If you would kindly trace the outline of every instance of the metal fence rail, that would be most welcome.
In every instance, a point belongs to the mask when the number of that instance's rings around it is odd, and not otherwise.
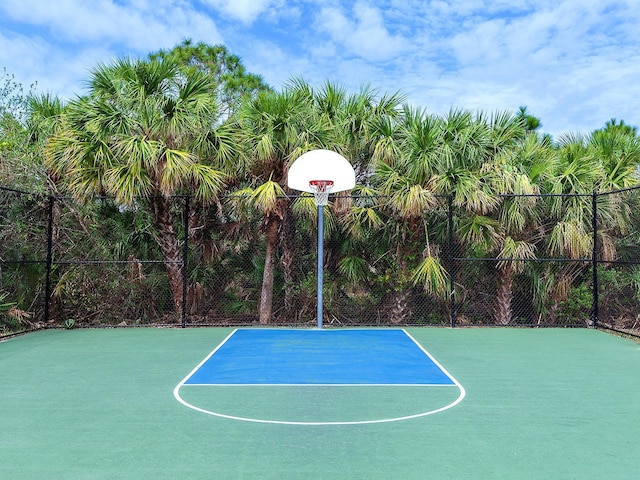
[[[517,202],[538,202],[535,208],[545,212],[542,221],[521,227],[514,239],[532,245],[534,256],[501,256],[499,248],[491,248],[491,228],[471,237],[473,217],[446,195],[424,217],[430,252],[434,252],[447,273],[446,292],[427,292],[420,283],[412,282],[409,276],[424,256],[425,239],[407,232],[402,241],[386,239],[382,231],[366,242],[345,241],[350,234],[340,222],[350,207],[374,203],[375,208],[384,209],[384,198],[333,197],[325,246],[324,324],[328,326],[355,325],[482,325],[604,327],[638,336],[640,329],[640,216],[634,212],[640,203],[640,190],[630,190],[582,195],[503,195],[501,209],[517,208]],[[179,244],[179,257],[169,261],[158,244],[158,235],[143,199],[134,207],[122,207],[109,198],[99,198],[82,205],[67,197],[43,197],[0,187],[0,294],[15,307],[19,319],[3,315],[4,329],[15,328],[18,322],[29,327],[71,324],[82,326],[128,325],[244,325],[258,322],[266,252],[265,219],[234,196],[212,205],[202,205],[187,195],[171,198],[172,229]],[[316,233],[312,218],[306,218],[295,209],[299,197],[282,198],[287,213],[279,228],[275,253],[271,325],[313,325],[315,321]],[[559,249],[552,242],[563,242],[565,212],[576,212],[584,218],[581,245]],[[167,276],[170,265],[181,278],[181,295]],[[492,213],[496,222],[501,220],[499,211]],[[347,266],[360,275],[347,274]]]

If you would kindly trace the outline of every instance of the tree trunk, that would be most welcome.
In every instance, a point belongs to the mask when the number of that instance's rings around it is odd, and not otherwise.
[[[172,293],[174,306],[176,312],[181,312],[182,308],[183,294],[183,259],[179,241],[175,230],[171,213],[171,200],[161,197],[156,197],[152,200],[154,220],[154,225],[157,231],[156,240],[162,252],[170,288]]]
[[[293,275],[294,245],[294,237],[293,224],[289,216],[285,216],[282,225],[283,229],[282,250],[282,256],[281,261],[283,266],[284,284],[284,298],[285,314],[289,316],[293,315],[294,292],[295,288]]]
[[[404,279],[409,278],[408,267],[404,249],[410,242],[406,242],[402,241],[397,243],[395,257],[398,271],[397,288],[392,294],[391,303],[391,322],[395,324],[405,324],[410,320],[413,313],[409,304],[409,300],[411,293],[411,288]]]
[[[507,325],[511,323],[512,315],[513,282],[515,273],[512,267],[508,266],[506,268],[498,270],[498,277],[499,285],[496,297],[495,322],[499,325]]]
[[[274,257],[278,241],[279,219],[272,217],[267,220],[266,233],[266,248],[262,287],[259,311],[259,323],[266,324],[271,321],[272,313],[273,294],[274,284]]]
[[[394,324],[407,324],[413,314],[409,305],[410,290],[407,286],[407,288],[396,291],[393,293],[391,311],[391,316],[390,321]]]

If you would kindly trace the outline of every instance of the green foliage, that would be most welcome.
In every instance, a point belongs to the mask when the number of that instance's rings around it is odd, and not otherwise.
[[[0,185],[5,185],[31,192],[42,192],[45,188],[45,176],[42,167],[41,146],[35,139],[35,130],[32,120],[32,100],[35,96],[32,85],[29,91],[25,93],[23,86],[15,81],[15,77],[4,69],[0,75]]]
[[[70,193],[83,203],[60,198],[54,205],[53,259],[70,262],[56,265],[52,273],[54,318],[61,323],[70,318],[79,326],[100,322],[138,324],[159,319],[174,321],[183,288],[180,262],[186,233],[189,245],[189,314],[200,320],[256,315],[262,298],[274,294],[269,321],[314,316],[316,208],[310,195],[289,201],[286,180],[289,165],[302,153],[314,148],[329,148],[345,154],[356,168],[359,182],[351,197],[333,199],[325,210],[326,297],[332,314],[354,322],[391,312],[397,319],[413,318],[425,324],[441,323],[451,281],[449,274],[461,265],[447,262],[448,256],[475,258],[456,273],[456,292],[471,322],[487,321],[487,312],[496,308],[485,299],[500,300],[504,320],[530,321],[512,306],[513,298],[534,294],[528,304],[540,315],[548,312],[560,324],[582,316],[591,308],[587,261],[540,265],[537,258],[589,259],[593,250],[591,192],[637,186],[640,146],[636,128],[614,119],[590,135],[567,134],[556,143],[539,133],[541,122],[526,110],[488,113],[453,110],[441,116],[406,104],[401,93],[379,95],[368,85],[353,93],[330,81],[316,88],[302,79],[293,79],[278,93],[267,86],[259,76],[248,73],[239,58],[222,46],[185,41],[172,49],[149,54],[149,60],[120,60],[94,68],[89,79],[89,94],[66,105],[54,96],[26,94],[6,71],[0,79],[0,184],[32,191]],[[46,256],[47,199],[3,194],[0,200],[0,260],[5,261],[42,261]],[[598,198],[598,255],[604,260],[638,260],[640,200],[633,192]],[[0,284],[18,311],[39,314],[45,265],[34,263],[2,265]],[[640,291],[638,271],[623,268],[602,270],[610,304],[629,315]],[[95,270],[72,262],[98,259],[123,262]],[[183,223],[183,199],[171,195],[191,195],[187,232]],[[454,239],[450,246],[448,208],[452,204]],[[25,324],[4,314],[3,323]],[[494,256],[506,259],[498,264],[482,260]]]
[[[39,324],[35,324],[30,321],[33,315],[29,312],[20,309],[15,301],[7,301],[10,297],[10,293],[5,291],[0,291],[0,334],[20,332],[30,328],[35,328],[39,326]]]
[[[15,80],[15,75],[8,73],[6,68],[3,68],[0,77],[0,119],[10,118],[20,123],[26,122],[28,98],[32,93],[35,85],[32,85],[29,92],[25,93],[23,86]]]
[[[8,329],[12,330],[16,328],[19,324],[15,318],[10,316],[9,313],[13,307],[15,307],[15,302],[8,302],[6,301],[9,294],[6,292],[0,292],[0,324],[3,330]]]
[[[448,276],[446,271],[438,259],[430,255],[428,255],[420,264],[413,274],[412,281],[417,285],[422,285],[426,292],[438,297],[445,297],[448,291],[449,282],[448,281]]]
[[[239,56],[233,54],[223,45],[210,45],[200,42],[194,44],[189,38],[169,50],[161,50],[149,55],[150,60],[169,60],[177,62],[186,72],[193,71],[205,72],[216,80],[215,95],[220,103],[222,116],[226,118],[235,113],[244,99],[253,96],[262,91],[267,91],[271,89],[259,75],[248,73]]]
[[[532,132],[537,130],[541,128],[542,124],[540,119],[528,113],[528,108],[525,106],[520,106],[517,115],[518,119],[522,124],[524,128],[527,132]]]
[[[565,323],[570,324],[574,324],[580,322],[585,318],[585,313],[587,318],[593,306],[593,295],[592,288],[588,285],[583,283],[571,288],[570,293],[567,299],[559,303],[558,318],[561,324]]]

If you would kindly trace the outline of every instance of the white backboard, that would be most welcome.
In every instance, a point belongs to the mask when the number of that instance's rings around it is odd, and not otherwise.
[[[289,169],[288,176],[288,186],[292,189],[306,192],[313,193],[313,189],[310,186],[309,182],[313,180],[330,180],[334,182],[330,192],[337,192],[354,189],[355,183],[355,172],[348,160],[341,155],[333,151],[320,149],[307,152],[294,161]]]

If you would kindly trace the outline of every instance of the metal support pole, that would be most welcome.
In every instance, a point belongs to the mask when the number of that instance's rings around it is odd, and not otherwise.
[[[183,251],[183,262],[182,266],[183,270],[182,307],[182,328],[186,328],[187,301],[188,287],[188,249],[189,227],[189,221],[190,197],[185,195],[185,199],[183,215],[184,232]]]
[[[53,242],[52,238],[53,232],[53,213],[55,198],[50,195],[48,206],[48,217],[47,240],[46,266],[45,281],[45,294],[44,317],[44,321],[45,325],[49,323],[50,317],[51,278],[52,262],[52,254]]]
[[[593,290],[592,325],[594,328],[598,328],[599,306],[599,297],[598,274],[598,268],[597,249],[598,245],[597,240],[597,230],[598,226],[597,221],[597,195],[596,191],[593,191],[592,196],[592,218],[593,240],[592,260]]]
[[[317,326],[320,330],[322,328],[323,314],[323,260],[324,255],[323,251],[324,229],[324,209],[323,205],[318,205],[318,247],[317,270]]]
[[[455,273],[454,254],[453,250],[454,246],[454,236],[453,213],[453,197],[450,193],[448,196],[448,218],[449,240],[449,266],[450,288],[450,324],[453,329],[456,325],[455,295]]]

